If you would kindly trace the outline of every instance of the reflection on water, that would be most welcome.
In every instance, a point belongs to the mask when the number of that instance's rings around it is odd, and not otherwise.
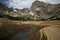
[[[12,36],[6,40],[27,40],[31,35],[37,28],[33,27],[29,30],[27,31],[21,31],[13,36]]]

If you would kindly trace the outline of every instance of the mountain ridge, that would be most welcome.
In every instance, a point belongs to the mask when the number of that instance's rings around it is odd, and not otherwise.
[[[11,8],[13,7],[9,8],[6,6],[2,4],[0,8],[0,12],[1,10],[1,9],[2,5],[4,8],[2,8],[2,9],[6,8],[6,9],[2,11],[5,11],[3,15],[5,18],[5,16],[10,19],[17,19],[22,20],[20,19],[25,20],[51,20],[60,19],[60,15],[59,17],[60,13],[59,10],[60,12],[60,4],[50,4],[38,1],[36,1],[34,2],[33,3],[30,9],[26,8],[22,9],[15,9]],[[1,15],[1,12],[0,13]]]

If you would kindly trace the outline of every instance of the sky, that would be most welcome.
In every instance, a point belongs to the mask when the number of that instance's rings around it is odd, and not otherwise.
[[[49,3],[54,4],[60,3],[60,0],[38,0],[41,1]]]
[[[30,8],[33,2],[37,0],[0,0],[0,3],[2,3],[6,5],[10,8],[11,7],[21,9],[26,8]],[[54,4],[60,3],[60,0],[38,0],[40,1],[49,3]]]

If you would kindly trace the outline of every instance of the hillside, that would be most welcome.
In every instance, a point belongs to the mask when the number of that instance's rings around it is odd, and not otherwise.
[[[60,12],[60,4],[50,4],[38,1],[35,1],[32,5],[32,7],[31,8],[34,13],[40,17],[40,19],[58,19],[59,18],[60,20],[60,16],[59,16],[60,14],[59,10]]]
[[[22,9],[16,9],[18,8],[15,9],[11,8],[13,7],[9,8],[5,5],[0,3],[0,17],[2,17],[15,20],[24,20],[25,21],[29,20],[32,21],[30,20],[34,21],[35,19],[35,21],[46,20],[60,20],[60,4],[51,4],[38,1],[35,1],[32,5],[30,9],[26,8]]]

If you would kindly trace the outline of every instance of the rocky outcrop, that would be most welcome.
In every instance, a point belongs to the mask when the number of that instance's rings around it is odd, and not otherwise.
[[[0,3],[0,15],[7,15],[8,13],[8,7],[5,5]]]
[[[6,18],[12,19],[16,18],[14,19],[18,19],[21,20],[19,19],[26,20],[53,20],[58,19],[59,21],[60,17],[60,4],[51,4],[38,1],[37,1],[33,2],[33,3],[30,9],[29,8],[19,9],[16,8],[16,9],[11,8],[13,7],[9,8],[5,5],[4,4],[0,4],[0,15]]]
[[[56,18],[54,19],[60,18],[59,16],[60,14],[59,10],[60,12],[60,4],[50,4],[38,1],[35,1],[32,5],[31,10],[32,8],[32,10],[36,15],[40,16],[40,19],[53,19]]]

